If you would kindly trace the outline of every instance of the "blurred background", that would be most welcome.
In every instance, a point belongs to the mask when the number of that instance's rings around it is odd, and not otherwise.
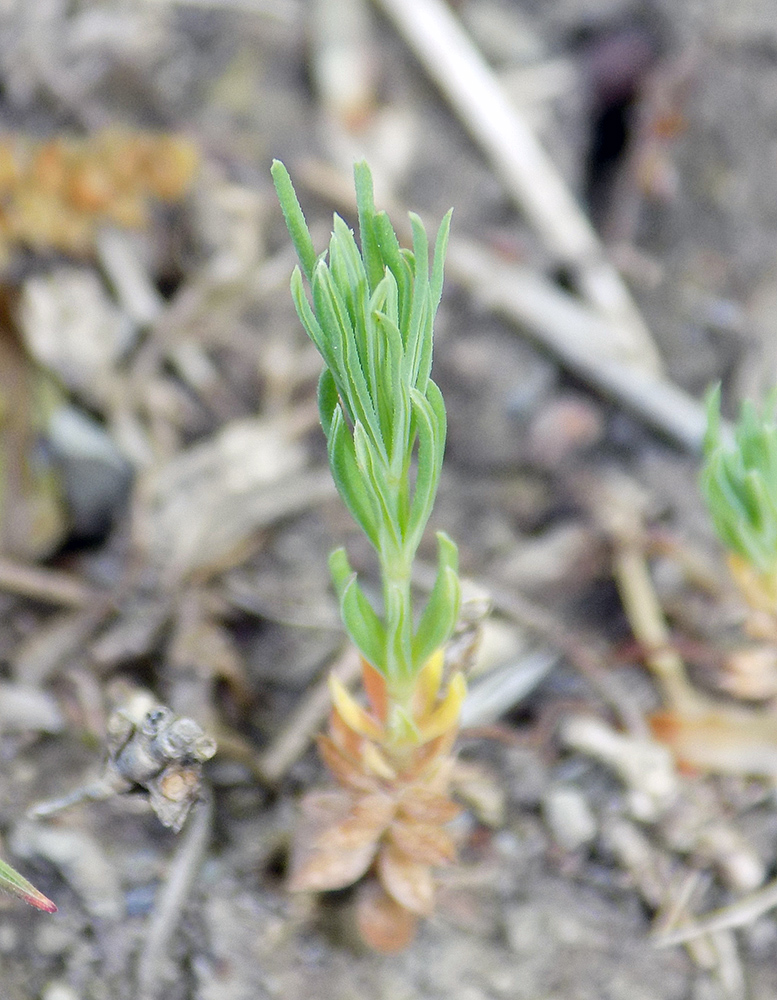
[[[725,658],[742,617],[697,489],[707,387],[720,380],[729,417],[743,398],[761,399],[777,380],[777,4],[603,0],[1,0],[0,5],[0,852],[60,906],[51,918],[0,897],[0,992],[4,1000],[240,1000],[322,998],[705,1000],[774,997],[777,925],[770,911],[683,948],[654,949],[649,932],[754,893],[777,865],[773,780],[742,765],[742,733],[713,735],[729,756],[726,778],[676,773],[662,745],[643,767],[613,737],[647,741],[649,716],[663,705],[621,603],[625,549],[648,559],[671,641],[686,656],[693,684],[708,694],[756,704],[764,754],[777,760],[775,656],[743,675]],[[407,244],[407,210],[418,211],[430,232],[454,206],[446,286],[436,327],[434,376],[447,399],[450,438],[433,526],[455,537],[475,608],[491,602],[465,711],[459,796],[469,809],[456,828],[463,863],[443,876],[439,909],[408,953],[391,960],[365,954],[355,942],[347,892],[324,900],[286,894],[283,881],[297,795],[324,778],[312,741],[326,719],[325,675],[355,676],[327,575],[327,552],[344,543],[372,595],[377,567],[331,485],[314,397],[321,361],[298,323],[287,287],[294,258],[268,173],[274,156],[289,167],[318,249],[325,249],[334,210],[355,226],[352,162],[369,160],[377,199]],[[143,792],[84,803],[32,822],[26,810],[94,783],[103,771],[110,718],[139,689],[200,724],[221,747],[206,769],[207,800],[177,835],[160,824]],[[435,544],[429,532],[418,573],[419,595],[428,589]],[[603,720],[605,736],[560,727],[562,718]]]

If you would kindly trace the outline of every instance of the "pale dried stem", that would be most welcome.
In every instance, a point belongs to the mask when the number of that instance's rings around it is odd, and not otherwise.
[[[656,679],[667,705],[678,712],[692,712],[700,706],[700,697],[690,685],[682,658],[671,646],[671,638],[649,572],[644,554],[639,546],[633,543],[617,543],[613,561],[614,575],[623,606],[635,637],[645,650],[645,661]]]
[[[0,589],[51,604],[74,608],[81,608],[93,602],[96,596],[91,588],[75,577],[63,572],[18,563],[6,558],[0,558]]]
[[[172,937],[180,921],[182,912],[203,860],[209,841],[213,818],[213,807],[211,793],[205,790],[202,800],[195,807],[172,862],[167,878],[158,895],[154,909],[149,919],[143,947],[138,960],[137,989],[137,1000],[156,1000],[160,993],[164,978],[166,957]]]

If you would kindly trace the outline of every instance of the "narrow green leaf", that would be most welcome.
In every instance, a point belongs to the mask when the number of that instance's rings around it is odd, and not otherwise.
[[[705,400],[705,405],[707,424],[703,445],[705,454],[710,455],[714,449],[718,447],[721,437],[720,431],[721,413],[721,385],[718,381],[707,393]]]
[[[397,523],[395,507],[396,494],[386,479],[386,468],[380,457],[374,454],[370,440],[361,424],[356,423],[354,430],[353,440],[356,460],[364,482],[369,486],[371,496],[379,514],[378,521],[383,539],[390,539],[395,548],[401,547],[401,536]]]
[[[289,232],[303,270],[310,283],[317,258],[305,219],[290,177],[286,168],[282,162],[276,159],[272,163],[271,172],[277,195],[286,223]]]
[[[330,241],[329,258],[329,267],[333,278],[348,308],[351,321],[356,327],[358,314],[356,307],[359,289],[362,285],[366,291],[368,287],[367,277],[362,259],[351,230],[339,216],[335,214],[332,237]]]
[[[411,610],[408,604],[408,592],[404,586],[390,581],[385,588],[386,650],[387,654],[386,673],[388,677],[398,679],[408,679],[413,676],[411,623],[410,618]]]
[[[415,366],[419,353],[419,340],[423,327],[423,318],[427,308],[429,283],[428,266],[428,242],[424,228],[419,217],[413,213],[409,213],[413,234],[414,279],[413,290],[413,301],[411,313],[405,333],[405,348],[408,361],[407,372],[411,379],[411,384],[415,385]]]
[[[339,407],[339,394],[332,373],[328,367],[324,367],[319,378],[317,395],[318,407],[321,422],[326,438],[329,439],[335,412]]]
[[[413,640],[413,663],[418,670],[423,665],[431,654],[449,639],[457,623],[460,603],[460,585],[458,575],[458,551],[453,541],[444,532],[438,532],[438,568],[435,583],[421,618]]]
[[[414,389],[409,390],[418,432],[418,465],[415,490],[411,504],[407,534],[407,543],[413,552],[419,543],[432,509],[439,481],[445,442],[445,412],[441,394],[436,384],[430,381],[426,398]]]
[[[50,913],[56,912],[57,908],[55,904],[39,891],[26,879],[8,864],[0,860],[0,888],[4,889],[10,893],[20,898],[32,906]]]
[[[356,458],[353,439],[345,423],[341,410],[338,406],[334,411],[328,444],[329,463],[335,483],[339,493],[357,524],[362,528],[372,545],[379,551],[381,516],[371,494],[365,486],[364,479]]]
[[[413,362],[413,375],[414,383],[419,392],[426,395],[432,366],[433,342],[432,335],[433,319],[430,297],[427,297],[427,303],[421,318],[422,327],[418,343],[418,350]]]
[[[372,176],[366,161],[360,161],[354,165],[354,175],[362,254],[371,292],[383,278],[384,268],[380,247],[374,227],[375,209]]]
[[[358,584],[357,575],[351,569],[344,549],[337,549],[330,556],[329,563],[331,573],[339,599],[342,619],[351,638],[368,661],[381,672],[385,672],[386,637],[385,630],[380,619]]]
[[[408,279],[412,278],[405,260],[401,253],[401,249],[396,235],[386,212],[382,211],[376,214],[373,221],[374,229],[384,265],[389,268],[395,279],[400,293],[400,299],[403,300],[406,295]]]
[[[453,209],[450,209],[444,217],[438,230],[435,246],[430,287],[432,302],[432,310],[435,314],[441,300],[444,277],[444,267]]]
[[[338,339],[342,346],[344,367],[346,375],[345,386],[338,380],[341,396],[345,390],[355,423],[362,423],[368,431],[377,450],[387,455],[375,407],[364,374],[352,325],[343,301],[328,269],[323,265],[316,269],[313,287],[314,303],[317,315],[328,330],[338,330]]]
[[[304,290],[301,274],[299,268],[295,267],[291,280],[291,289],[292,297],[298,316],[310,338],[322,356],[327,367],[331,368],[335,377],[342,376],[342,351],[336,341],[333,344],[331,338],[326,335],[310,305]]]
[[[393,399],[393,391],[397,375],[389,375],[388,379],[383,369],[387,358],[385,339],[385,331],[381,329],[379,317],[385,316],[396,326],[398,319],[398,293],[395,279],[391,272],[387,271],[385,277],[378,285],[367,304],[363,327],[366,336],[370,387],[376,402],[387,452],[390,451]]]

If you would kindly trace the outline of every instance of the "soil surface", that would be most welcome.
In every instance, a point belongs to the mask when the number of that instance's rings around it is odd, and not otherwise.
[[[73,253],[46,237],[7,242],[0,320],[2,519],[20,515],[0,536],[0,854],[59,905],[51,917],[0,897],[1,1000],[364,1000],[766,1000],[777,995],[777,922],[770,908],[683,946],[656,947],[661,934],[753,895],[777,868],[777,813],[771,763],[752,776],[741,732],[722,727],[705,738],[726,749],[725,776],[675,767],[664,747],[649,740],[648,721],[665,696],[646,665],[613,581],[621,516],[647,559],[675,648],[685,657],[695,691],[756,712],[764,757],[777,760],[776,668],[742,678],[726,657],[743,645],[741,608],[696,486],[700,459],[540,341],[536,330],[501,316],[451,267],[436,326],[435,371],[449,414],[447,462],[418,577],[434,561],[433,529],[444,528],[459,544],[462,574],[493,596],[472,690],[501,669],[518,682],[494,709],[474,708],[460,741],[459,863],[440,874],[438,908],[402,955],[372,955],[357,940],[349,890],[318,898],[287,893],[284,880],[296,805],[304,790],[328,781],[312,743],[326,716],[321,680],[349,657],[327,571],[328,551],[343,543],[371,593],[378,582],[370,551],[331,486],[314,400],[320,360],[298,323],[287,287],[294,259],[268,174],[273,156],[289,166],[318,248],[324,249],[335,210],[354,226],[350,164],[365,156],[396,226],[414,209],[432,231],[454,205],[453,241],[470,241],[585,309],[574,272],[520,210],[491,162],[399,34],[384,5],[352,0],[162,0],[135,2],[8,0],[0,8],[0,128],[13,142],[86,141],[110,128],[181,136],[199,155],[197,175],[175,199],[150,203],[144,229],[107,228]],[[670,381],[697,400],[719,379],[729,417],[745,397],[759,399],[777,381],[777,3],[459,0],[449,6],[497,76],[595,226],[644,318]],[[29,820],[27,810],[95,782],[104,771],[108,719],[140,687],[219,741],[204,769],[203,792],[178,834],[160,823],[142,786]],[[602,735],[627,740],[613,752],[589,748]]]

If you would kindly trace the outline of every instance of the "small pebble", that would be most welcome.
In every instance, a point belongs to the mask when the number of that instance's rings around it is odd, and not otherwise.
[[[2,924],[0,927],[0,954],[12,954],[18,946],[18,933],[16,928],[9,924]]]
[[[80,995],[71,987],[63,983],[50,983],[44,990],[41,996],[41,1000],[80,1000]]]
[[[57,956],[66,954],[71,950],[74,940],[74,935],[72,931],[67,925],[50,921],[42,921],[37,924],[35,931],[35,948],[39,954],[49,956]]]
[[[604,437],[604,422],[601,410],[594,402],[581,394],[566,393],[558,396],[546,406],[542,408],[533,420],[529,429],[529,453],[537,464],[549,469],[555,469],[578,453],[598,443]]]
[[[566,851],[573,852],[594,840],[597,833],[597,821],[585,797],[577,788],[557,786],[549,789],[544,796],[542,802],[543,817],[556,843]]]

